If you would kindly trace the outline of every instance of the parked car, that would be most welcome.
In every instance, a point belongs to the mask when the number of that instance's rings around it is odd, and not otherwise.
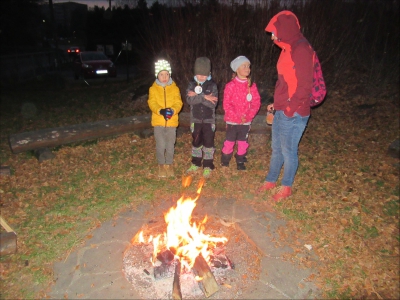
[[[80,53],[80,48],[76,46],[72,46],[68,48],[67,51],[68,54],[76,54]]]
[[[69,61],[73,62],[74,60],[81,51],[81,49],[77,46],[73,46],[69,47],[66,51],[69,58]]]
[[[79,53],[73,64],[74,74],[75,79],[79,79],[79,77],[87,78],[104,77],[117,77],[117,71],[116,67],[112,61],[102,52],[90,51],[86,51]]]

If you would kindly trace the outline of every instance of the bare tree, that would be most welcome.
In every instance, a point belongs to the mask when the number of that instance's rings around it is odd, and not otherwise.
[[[139,0],[115,0],[115,7],[124,7],[126,6],[132,9],[132,8],[136,8],[138,5]]]

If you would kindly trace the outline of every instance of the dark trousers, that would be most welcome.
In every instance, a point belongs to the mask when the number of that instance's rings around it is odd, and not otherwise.
[[[234,148],[237,141],[237,152],[235,156],[237,163],[244,163],[246,160],[245,155],[246,157],[248,146],[248,136],[250,129],[250,125],[235,125],[227,124],[226,129],[226,138],[222,149],[223,159],[223,164],[225,165],[229,163],[230,159],[233,154]]]
[[[203,168],[207,167],[213,170],[215,167],[213,163],[213,157],[215,149],[214,147],[215,129],[215,125],[208,123],[194,123],[191,128],[193,141],[192,142],[192,163],[195,165],[200,167],[203,163]]]

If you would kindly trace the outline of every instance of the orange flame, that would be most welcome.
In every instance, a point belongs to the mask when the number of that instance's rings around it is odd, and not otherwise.
[[[194,199],[181,197],[177,202],[176,206],[170,208],[164,216],[165,221],[167,225],[167,229],[163,236],[159,235],[153,239],[153,246],[154,248],[151,260],[154,265],[158,253],[165,249],[169,249],[180,261],[182,266],[189,269],[193,267],[196,257],[201,254],[207,262],[210,258],[210,253],[217,243],[226,243],[228,238],[222,237],[213,237],[208,234],[204,234],[205,224],[207,220],[207,215],[197,226],[196,222],[192,222],[192,212],[196,206],[196,202],[200,195],[201,190],[204,183],[204,179],[199,182],[197,190],[197,195]],[[191,179],[186,179],[190,181],[183,180],[181,184],[191,183]]]
[[[139,235],[139,243],[144,243],[143,231],[141,231]]]

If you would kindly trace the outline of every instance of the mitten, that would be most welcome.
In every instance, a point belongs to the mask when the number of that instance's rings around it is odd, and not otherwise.
[[[165,120],[168,120],[167,113],[167,109],[160,109],[159,113],[163,116]]]
[[[165,117],[166,119],[170,119],[172,116],[174,112],[173,109],[169,108],[166,108]]]

